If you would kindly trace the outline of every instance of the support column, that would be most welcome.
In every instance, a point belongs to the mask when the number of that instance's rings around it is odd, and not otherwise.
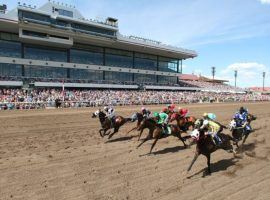
[[[103,48],[103,66],[107,65],[106,64],[105,52],[105,48]],[[103,71],[103,80],[105,80],[105,71]]]
[[[70,53],[70,49],[68,49],[67,52],[67,62],[70,63],[71,61]],[[69,80],[70,78],[70,68],[67,68],[67,72],[66,76]]]
[[[25,43],[21,43],[21,58],[24,58],[25,57],[24,52],[24,47],[25,49],[24,44]],[[25,75],[25,67],[26,66],[22,65],[22,71],[21,76],[24,77]]]
[[[134,70],[135,66],[135,52],[133,52],[133,60],[132,67]],[[135,80],[135,75],[136,74],[132,73],[132,82],[136,81]]]

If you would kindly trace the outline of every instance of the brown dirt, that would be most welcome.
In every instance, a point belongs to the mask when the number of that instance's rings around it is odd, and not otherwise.
[[[270,199],[270,125],[270,103],[256,103],[246,105],[252,113],[256,114],[259,119],[252,124],[256,130],[248,139],[242,154],[235,160],[232,155],[222,150],[215,152],[212,156],[212,176],[203,176],[206,165],[206,160],[203,156],[198,159],[190,173],[185,172],[193,157],[195,145],[188,149],[182,149],[182,143],[175,138],[171,137],[158,141],[152,156],[143,156],[149,151],[152,140],[137,150],[137,133],[125,134],[133,125],[126,125],[108,143],[107,138],[100,138],[98,133],[99,121],[90,119],[90,114],[95,109],[79,109],[24,111],[5,111],[0,113],[0,199],[20,199],[31,200],[42,199],[57,200],[66,199],[126,200],[167,199],[171,200],[182,199],[235,199]],[[190,113],[198,117],[207,111],[216,113],[220,122],[228,124],[229,120],[239,104],[210,104],[206,105],[189,105]],[[125,108],[117,108],[118,113],[125,116],[129,116],[139,107],[129,107]]]

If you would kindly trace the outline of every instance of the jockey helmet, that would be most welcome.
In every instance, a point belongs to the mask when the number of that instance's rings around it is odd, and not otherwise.
[[[108,109],[107,105],[106,107],[105,105],[104,110],[107,111]]]
[[[174,108],[173,109],[177,106],[175,104],[171,104],[170,107],[170,108]]]
[[[154,112],[153,115],[155,117],[159,117],[159,113],[158,112]]]
[[[143,107],[142,106],[141,111],[145,111],[146,109],[147,108]]]
[[[204,117],[208,117],[208,113],[204,113],[203,116]]]

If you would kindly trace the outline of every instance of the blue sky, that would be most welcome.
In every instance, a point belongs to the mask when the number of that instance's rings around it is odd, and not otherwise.
[[[238,69],[238,85],[243,87],[256,86],[262,86],[262,72],[266,71],[266,85],[270,86],[270,0],[163,0],[62,0],[61,2],[71,4],[76,6],[86,18],[105,18],[108,16],[119,18],[119,26],[121,34],[130,35],[134,35],[157,40],[165,43],[195,50],[199,53],[199,57],[184,62],[184,73],[193,73],[207,76],[211,76],[211,67],[215,66],[217,70],[216,77],[229,80],[231,84],[234,84],[234,70]],[[21,2],[38,6],[42,5],[47,0],[26,0]],[[0,3],[5,3],[11,8],[16,6],[17,0],[0,0]]]

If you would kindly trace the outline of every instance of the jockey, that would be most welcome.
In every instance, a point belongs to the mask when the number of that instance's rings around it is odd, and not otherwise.
[[[106,116],[111,122],[114,127],[115,119],[115,111],[113,107],[111,107],[105,106],[104,109]]]
[[[151,111],[148,109],[144,107],[141,108],[141,112],[142,114],[144,119],[146,119],[150,117]]]
[[[178,110],[179,113],[182,118],[185,118],[187,115],[189,111],[187,110],[189,109],[179,107]]]
[[[223,130],[222,126],[218,123],[213,120],[216,119],[216,115],[212,113],[204,113],[203,118],[203,123],[201,127],[200,128],[201,130],[205,129],[209,131],[208,132],[207,134],[211,135],[214,143],[215,144],[218,146],[222,143],[222,141],[219,137],[218,134]]]
[[[242,127],[246,130],[244,131],[251,131],[251,128],[248,122],[248,113],[247,109],[246,109],[243,107],[241,107],[238,112],[233,116],[235,117],[233,117],[236,123],[237,127]]]
[[[166,113],[162,112],[161,113],[155,112],[154,114],[153,112],[153,116],[157,121],[158,125],[161,125],[163,129],[163,130],[167,131],[167,126],[169,121],[169,117]]]
[[[173,104],[167,106],[170,113],[171,111],[171,113],[175,112],[175,107],[177,107]]]

